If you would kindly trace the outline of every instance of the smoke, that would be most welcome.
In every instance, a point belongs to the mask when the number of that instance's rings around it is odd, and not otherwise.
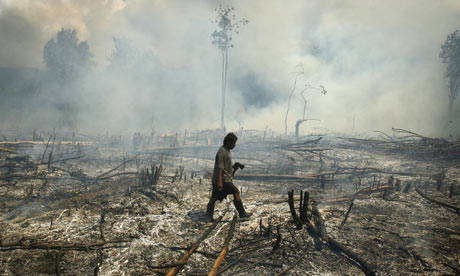
[[[23,72],[27,66],[46,73],[42,47],[63,28],[76,29],[79,41],[87,41],[95,62],[94,68],[76,82],[62,86],[51,85],[49,81],[34,81],[28,88],[16,81],[0,92],[3,99],[13,93],[18,104],[13,116],[3,108],[1,130],[12,126],[46,128],[72,128],[93,133],[109,131],[126,132],[155,129],[165,132],[187,129],[216,128],[220,126],[221,91],[221,52],[211,44],[211,33],[218,28],[212,21],[217,15],[215,10],[220,4],[233,6],[236,19],[244,18],[250,20],[233,39],[234,48],[230,49],[229,56],[226,120],[227,129],[232,130],[242,126],[246,129],[263,129],[267,126],[279,133],[283,132],[288,99],[297,73],[303,70],[297,81],[288,116],[288,131],[293,133],[296,120],[302,119],[304,104],[299,92],[307,85],[325,87],[328,92],[325,96],[315,89],[305,90],[306,118],[320,119],[302,124],[301,134],[313,133],[317,128],[343,132],[367,132],[375,130],[390,132],[392,127],[408,129],[429,136],[460,135],[460,104],[456,101],[452,123],[447,120],[448,90],[443,77],[445,68],[438,57],[440,46],[449,34],[460,26],[460,4],[456,1],[361,1],[343,2],[329,1],[315,2],[295,0],[287,3],[275,1],[180,1],[116,0],[98,1],[28,0],[4,1],[0,2],[0,70]],[[67,105],[58,105],[55,100],[57,91],[61,91]],[[116,40],[126,42],[123,54],[116,46]]]

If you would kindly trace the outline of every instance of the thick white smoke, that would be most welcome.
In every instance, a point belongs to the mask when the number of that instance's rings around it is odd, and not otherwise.
[[[30,67],[45,70],[43,59],[43,46],[62,28],[76,29],[80,40],[87,40],[96,62],[95,68],[75,90],[78,95],[72,98],[76,108],[76,128],[90,132],[147,130],[153,127],[165,132],[188,129],[218,128],[220,123],[221,54],[211,43],[211,33],[218,27],[212,23],[219,4],[233,6],[235,15],[250,21],[234,38],[235,47],[229,53],[229,73],[226,114],[226,128],[264,129],[268,127],[282,134],[289,95],[297,73],[301,64],[305,73],[298,77],[297,88],[291,101],[288,121],[288,131],[293,133],[296,120],[302,119],[304,103],[299,93],[305,85],[324,86],[328,93],[324,95],[314,88],[306,91],[306,117],[321,120],[302,123],[301,134],[307,134],[324,128],[339,132],[390,131],[392,127],[404,128],[430,136],[460,135],[460,103],[455,103],[453,123],[447,123],[448,91],[443,78],[444,66],[439,58],[440,47],[447,35],[460,27],[460,3],[456,1],[320,1],[195,1],[107,0],[101,1],[77,0],[24,0],[4,1],[0,2],[0,67]],[[126,38],[139,58],[130,70],[107,73],[114,47],[113,38]],[[59,111],[36,109],[39,120],[19,120],[20,124],[49,128],[58,127],[59,120],[51,120]],[[14,118],[2,121],[0,128],[10,127],[14,123]],[[24,106],[31,107],[26,98]],[[41,101],[49,101],[45,96]]]

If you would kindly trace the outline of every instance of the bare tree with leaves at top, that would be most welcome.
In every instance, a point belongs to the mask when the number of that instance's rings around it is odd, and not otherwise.
[[[456,31],[448,35],[446,40],[441,47],[441,52],[438,56],[441,58],[443,63],[447,64],[445,75],[448,85],[450,91],[449,96],[449,118],[453,110],[453,106],[457,96],[460,89],[460,33],[458,29]]]
[[[287,112],[286,110],[285,121],[285,135],[287,135],[287,124],[288,116],[290,108],[290,104],[292,96],[296,90],[297,80],[300,75],[304,74],[304,72],[303,65],[301,64],[298,65],[299,69],[299,70],[296,74],[294,81],[293,87],[290,94],[288,101]]]
[[[321,94],[326,95],[327,93],[323,85],[319,85],[319,87],[315,87],[309,84],[306,84],[304,88],[304,89],[301,90],[301,96],[304,102],[303,114],[302,119],[300,119],[296,122],[295,127],[295,135],[297,139],[299,136],[299,130],[300,126],[303,122],[310,121],[321,121],[318,119],[308,119],[305,117],[307,101],[304,95],[304,94],[308,89],[317,90],[321,92]]]
[[[229,49],[234,47],[232,40],[232,36],[239,33],[239,28],[243,25],[249,24],[249,21],[245,19],[237,20],[235,15],[230,13],[234,12],[234,8],[229,6],[225,7],[220,6],[217,10],[216,8],[217,14],[218,14],[214,23],[217,23],[219,29],[214,31],[211,36],[213,37],[212,44],[217,46],[222,53],[222,98],[221,121],[221,128],[224,129],[225,99],[226,90],[227,84],[228,60],[228,53]]]

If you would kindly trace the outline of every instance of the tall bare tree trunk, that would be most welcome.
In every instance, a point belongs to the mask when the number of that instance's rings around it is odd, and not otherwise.
[[[287,124],[288,114],[289,112],[291,99],[294,92],[296,88],[297,78],[298,80],[299,75],[303,74],[303,67],[301,67],[302,70],[296,74],[296,76],[294,82],[293,88],[290,95],[288,102],[287,111],[285,117],[285,135],[287,135]]]
[[[228,51],[226,48],[222,53],[222,101],[221,120],[221,129],[224,129],[225,125],[224,120],[225,116],[225,103],[227,78],[228,58]]]

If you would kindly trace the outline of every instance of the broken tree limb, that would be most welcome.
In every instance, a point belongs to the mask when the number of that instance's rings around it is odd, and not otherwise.
[[[58,243],[60,242],[52,243],[34,242],[30,243],[26,242],[22,237],[18,242],[4,243],[0,243],[0,251],[5,251],[23,249],[23,250],[34,249],[32,250],[39,249],[49,250],[54,249],[70,249],[83,250],[87,251],[94,247],[98,247],[109,244],[131,242],[131,240],[123,240],[101,241],[86,244],[76,243]]]
[[[44,162],[44,163],[42,162],[41,164],[46,164],[50,163],[51,164],[65,161],[79,159],[85,157],[85,154],[82,155],[73,157],[71,157],[57,160],[53,160],[49,162]]]
[[[128,175],[136,175],[140,174],[137,172],[120,172],[122,173],[118,173],[111,175],[100,178],[97,180],[104,180],[119,176]]]
[[[199,246],[202,241],[208,237],[208,236],[217,225],[222,219],[224,217],[220,216],[219,218],[215,220],[213,224],[207,229],[191,247],[185,255],[179,260],[178,265],[172,268],[167,274],[167,276],[172,276],[177,274],[187,262],[189,258]]]
[[[209,276],[215,276],[217,273],[220,266],[223,261],[228,250],[230,241],[233,237],[234,232],[237,219],[237,215],[235,214],[232,221],[225,240],[224,243],[222,250],[215,262],[211,270],[208,275]]]
[[[338,249],[346,255],[355,261],[360,264],[362,270],[366,276],[375,276],[375,272],[371,269],[369,264],[358,256],[357,254],[352,251],[333,239],[329,237],[328,238],[328,244],[337,249]]]
[[[262,248],[256,248],[249,251],[248,249],[237,257],[236,260],[235,260],[228,264],[224,267],[220,269],[217,273],[217,275],[218,275],[224,272],[237,264],[237,263],[242,262],[243,262],[247,255],[252,252],[260,250]],[[206,276],[209,274],[207,273],[193,273],[187,272],[187,275],[194,276]]]
[[[455,267],[455,266],[452,265],[447,263],[444,263],[442,264],[452,269],[457,274],[455,275],[460,275],[460,269]]]
[[[458,214],[460,215],[460,208],[443,202],[430,198],[424,194],[418,189],[416,189],[417,193],[424,198],[429,201],[437,204],[442,206],[453,210]]]
[[[362,189],[357,192],[353,195],[353,198],[361,194],[372,194],[370,193],[386,190],[394,188],[390,186],[379,186],[381,187],[369,188]]]
[[[407,254],[407,255],[412,257],[417,261],[423,266],[426,268],[432,267],[432,264],[431,264],[423,259],[420,255],[417,254],[413,251],[411,251],[403,246],[402,247],[400,244],[399,249]]]
[[[302,148],[302,147],[307,145],[312,144],[319,142],[322,138],[323,137],[319,137],[319,138],[312,140],[302,142],[298,143],[294,143],[280,146],[278,147],[274,147],[274,149],[279,149],[296,148]]]
[[[410,131],[401,129],[393,128],[393,132],[398,133],[397,137],[388,139],[389,135],[384,135],[386,136],[384,140],[380,139],[369,139],[347,138],[342,138],[349,141],[369,146],[375,149],[388,152],[395,154],[407,154],[419,158],[428,158],[447,161],[458,161],[460,154],[460,141],[448,141],[444,139],[426,137]]]
[[[116,167],[106,172],[101,174],[94,179],[98,180],[102,177],[116,170],[120,167],[125,165],[127,163],[131,161],[136,159],[137,158],[139,154],[136,155],[132,158],[124,161],[119,165]]]
[[[308,230],[313,237],[317,236],[321,238],[324,242],[328,243],[330,247],[335,248],[359,264],[360,264],[362,270],[366,276],[375,276],[375,272],[371,268],[371,267],[366,261],[362,259],[355,253],[330,237],[327,233],[325,228],[324,221],[316,205],[312,203],[312,214],[316,215],[317,219],[318,228],[314,226],[311,222],[307,221],[306,223]]]
[[[364,227],[361,228],[363,229],[374,230],[386,232],[397,237],[401,239],[414,239],[416,238],[406,236],[402,236],[398,233],[388,230],[376,227],[368,226]]]
[[[343,226],[346,222],[353,206],[354,204],[354,199],[355,199],[354,197],[351,201],[350,205],[347,211],[343,221],[342,220],[341,226]]]
[[[296,265],[305,257],[301,254],[300,254],[301,256],[293,263],[285,268],[280,272],[276,274],[275,275],[275,276],[279,276],[283,275],[293,268]]]
[[[355,253],[330,237],[326,234],[321,234],[321,233],[314,225],[309,222],[307,222],[307,226],[309,231],[318,236],[325,242],[329,244],[332,247],[340,251],[355,261],[360,264],[362,270],[365,274],[367,276],[375,276],[375,274],[368,263],[362,259]]]
[[[308,180],[317,181],[321,180],[317,177],[315,176],[305,175],[307,176],[293,175],[284,175],[264,174],[241,174],[234,176],[233,179],[238,180],[249,180],[262,181],[266,181],[273,180],[271,181],[288,180]]]
[[[178,262],[176,263],[172,263],[160,265],[154,265],[148,264],[148,267],[151,269],[157,269],[170,268],[174,268],[179,266],[183,266],[187,263],[185,262]],[[189,248],[186,249],[189,250]]]
[[[5,152],[11,153],[15,153],[15,151],[11,149],[3,147],[0,146],[0,151]]]

